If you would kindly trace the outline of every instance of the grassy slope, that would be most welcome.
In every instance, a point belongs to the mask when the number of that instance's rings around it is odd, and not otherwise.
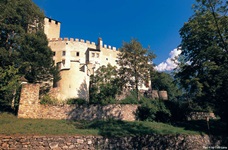
[[[5,114],[0,114],[0,134],[8,135],[17,134],[36,135],[66,135],[64,134],[71,135],[79,134],[82,135],[95,135],[99,132],[96,130],[91,129],[89,130],[85,129],[81,129],[75,128],[75,126],[67,121],[65,120],[56,120],[36,119],[19,119],[15,116],[10,114],[3,113]]]
[[[125,136],[142,135],[155,133],[160,134],[203,134],[199,131],[195,131],[185,130],[184,127],[176,127],[166,124],[162,123],[150,122],[144,122],[138,121],[134,122],[118,121],[111,120],[103,121],[93,121],[91,122],[59,120],[37,119],[19,119],[15,116],[10,114],[2,113],[4,114],[0,114],[0,134],[9,135],[15,134],[30,135],[91,135],[114,136]]]

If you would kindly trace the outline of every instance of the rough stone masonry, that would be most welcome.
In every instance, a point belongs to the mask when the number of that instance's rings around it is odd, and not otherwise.
[[[26,149],[24,150],[31,149],[36,150],[40,149],[45,150],[53,149],[60,150],[65,149],[86,150],[90,149],[91,150],[98,150],[96,149],[107,150],[111,149],[120,150],[132,150],[136,149],[145,150],[158,150],[167,149],[174,150],[178,149],[195,150],[206,149],[210,147],[218,148],[227,149],[227,137],[223,137],[212,138],[207,135],[160,135],[152,134],[151,135],[128,137],[114,137],[110,138],[98,136],[0,136],[0,149],[6,150],[9,149],[15,150],[20,149]]]

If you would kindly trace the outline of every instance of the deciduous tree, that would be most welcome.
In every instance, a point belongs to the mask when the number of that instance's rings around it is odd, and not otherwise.
[[[124,42],[122,48],[121,46],[120,51],[118,63],[120,66],[119,72],[121,79],[122,82],[126,84],[130,84],[136,92],[137,93],[137,97],[139,100],[139,85],[143,84],[147,86],[150,86],[148,85],[150,78],[150,73],[153,69],[152,65],[152,61],[155,57],[155,54],[154,54],[147,49],[142,47],[141,43],[136,40],[137,39],[133,39],[128,43]]]
[[[182,61],[179,66],[178,72],[176,76],[179,80],[181,84],[196,102],[201,106],[209,106],[214,108],[215,112],[219,114],[223,119],[227,118],[228,82],[228,18],[227,14],[228,8],[228,2],[220,0],[197,0],[198,3],[195,6],[195,13],[184,26],[180,30],[180,34],[182,39],[181,46],[182,52],[180,56]]]
[[[43,30],[44,22],[44,15],[38,7],[30,0],[0,0],[0,11],[1,9],[0,18],[0,69],[2,74],[9,74],[6,72],[12,72],[12,70],[17,70],[17,72],[13,72],[20,77],[24,76],[30,83],[41,82],[45,80],[49,80],[52,76],[53,69],[52,52],[48,46],[48,42]],[[5,85],[12,84],[11,78],[6,78],[6,76],[2,77],[2,75],[0,80],[4,79]],[[6,95],[2,94],[0,98],[1,100],[5,100]],[[16,84],[19,82],[12,82]]]

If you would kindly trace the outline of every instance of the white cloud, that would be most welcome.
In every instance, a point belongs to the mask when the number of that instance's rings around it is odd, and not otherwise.
[[[161,63],[155,67],[156,70],[161,72],[162,71],[170,71],[176,68],[177,66],[176,62],[179,55],[180,55],[181,51],[182,50],[175,48],[177,49],[172,50],[169,54],[170,57],[164,62]]]

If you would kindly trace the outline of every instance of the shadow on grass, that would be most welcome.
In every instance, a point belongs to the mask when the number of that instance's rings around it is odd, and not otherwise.
[[[208,122],[205,120],[191,120],[193,121],[178,122],[172,123],[172,125],[178,127],[182,127],[187,130],[191,130],[196,131],[210,135],[221,136],[226,136],[228,135],[227,130],[227,125],[226,123],[221,121],[222,120],[211,120]]]
[[[154,133],[155,131],[150,128],[144,126],[143,124],[139,123],[130,122],[126,122],[119,120],[107,120],[105,121],[94,121],[88,124],[87,128],[97,129],[99,131],[99,135],[106,137],[116,137],[131,136],[144,135],[148,135]]]

